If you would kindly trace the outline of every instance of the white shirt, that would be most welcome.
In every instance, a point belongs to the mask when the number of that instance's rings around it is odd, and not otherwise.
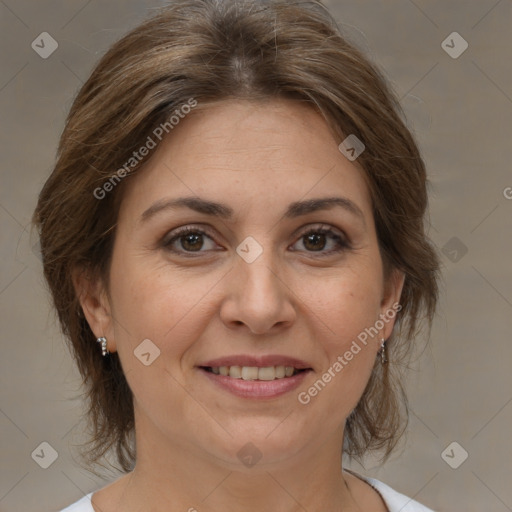
[[[434,512],[433,510],[426,507],[406,496],[397,492],[387,485],[376,479],[357,475],[362,479],[369,483],[381,496],[387,507],[390,512]],[[91,492],[75,503],[60,512],[95,512],[91,504],[91,498],[94,493]]]

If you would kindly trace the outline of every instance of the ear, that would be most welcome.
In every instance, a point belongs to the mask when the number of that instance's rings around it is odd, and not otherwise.
[[[381,337],[386,340],[391,336],[395,322],[397,312],[402,308],[399,304],[405,279],[405,274],[401,271],[397,269],[392,269],[385,282],[383,296],[381,302],[381,318],[385,319]]]
[[[84,268],[78,268],[73,271],[73,283],[77,297],[79,301],[87,321],[96,338],[104,336],[107,340],[107,348],[109,352],[116,352],[116,346],[111,306],[106,289],[102,279],[98,276],[93,276],[91,272]]]

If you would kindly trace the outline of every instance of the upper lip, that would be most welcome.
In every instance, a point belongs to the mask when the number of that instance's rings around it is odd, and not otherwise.
[[[298,369],[310,369],[311,365],[304,361],[296,358],[282,355],[264,355],[260,356],[242,355],[231,355],[210,360],[198,365],[200,367],[213,367],[230,366],[253,367],[289,366]]]

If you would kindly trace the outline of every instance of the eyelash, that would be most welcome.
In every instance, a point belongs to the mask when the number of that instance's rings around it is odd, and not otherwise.
[[[162,244],[164,248],[174,253],[177,253],[186,257],[198,257],[201,253],[208,252],[206,251],[195,251],[177,250],[172,248],[172,244],[188,234],[194,234],[209,237],[213,242],[213,237],[205,230],[191,226],[185,226],[187,227],[179,228],[173,232],[171,238],[165,237]],[[339,253],[351,248],[349,242],[343,237],[338,234],[331,228],[320,227],[318,228],[310,228],[299,236],[297,240],[298,241],[311,234],[317,234],[330,235],[332,239],[336,241],[337,248],[329,251],[304,251],[313,254],[317,254],[319,257],[331,255],[335,253]]]

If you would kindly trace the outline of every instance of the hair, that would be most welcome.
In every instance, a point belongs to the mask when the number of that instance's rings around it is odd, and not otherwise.
[[[371,195],[376,232],[386,275],[394,268],[404,273],[405,279],[395,328],[387,343],[389,365],[377,361],[363,395],[346,421],[343,453],[358,458],[372,451],[383,452],[386,460],[407,425],[407,403],[402,381],[405,358],[423,326],[431,327],[438,295],[439,258],[426,234],[427,182],[425,166],[413,137],[406,126],[397,99],[379,70],[342,36],[335,21],[319,1],[275,0],[175,0],[113,45],[101,59],[73,102],[58,147],[56,164],[40,194],[33,221],[39,232],[44,271],[64,335],[69,341],[86,390],[92,436],[87,453],[89,462],[94,463],[113,452],[124,472],[132,469],[135,459],[133,398],[116,352],[104,358],[84,315],[71,277],[77,269],[85,269],[89,276],[100,278],[108,288],[110,265],[119,209],[126,184],[144,162],[133,162],[133,155],[152,132],[192,98],[201,105],[231,99],[258,101],[286,98],[307,103],[322,115],[339,141],[354,133],[366,146],[359,159]],[[120,183],[98,198],[97,190],[116,177]],[[127,177],[119,171],[128,160],[132,162]]]

